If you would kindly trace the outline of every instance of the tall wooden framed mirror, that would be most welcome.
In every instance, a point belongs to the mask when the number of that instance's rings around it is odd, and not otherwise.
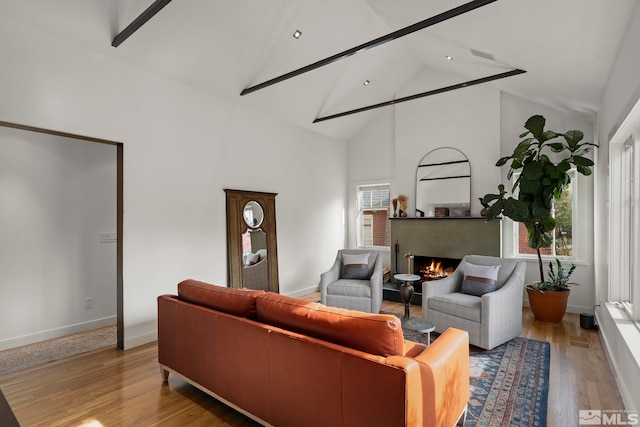
[[[261,192],[225,189],[226,196],[227,232],[228,286],[235,288],[241,288],[260,289],[279,293],[277,252],[275,198],[277,194]]]

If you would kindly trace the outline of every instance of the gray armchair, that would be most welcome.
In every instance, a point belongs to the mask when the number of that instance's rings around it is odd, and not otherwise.
[[[453,274],[447,278],[423,283],[422,303],[423,317],[433,324],[440,334],[450,326],[468,331],[470,344],[486,349],[491,349],[521,334],[522,328],[522,306],[526,262],[513,259],[474,255],[466,255]],[[467,263],[480,266],[500,266],[495,286],[497,290],[478,296],[462,292],[462,286],[465,275],[465,267]]]
[[[320,288],[321,292],[321,303],[325,305],[374,313],[379,313],[383,294],[382,285],[383,267],[381,258],[376,250],[362,249],[345,249],[339,250],[334,264],[330,270],[321,274]],[[369,254],[366,264],[347,264],[354,259],[348,256]]]

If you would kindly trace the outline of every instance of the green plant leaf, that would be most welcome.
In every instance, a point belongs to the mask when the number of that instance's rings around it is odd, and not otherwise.
[[[593,166],[594,162],[588,158],[580,156],[575,156],[575,155],[569,160],[572,162],[577,166],[577,165],[586,166]]]
[[[552,131],[544,131],[538,138],[539,141],[541,142],[545,142],[549,140],[551,140],[559,136],[560,135]]]
[[[578,146],[580,141],[584,138],[584,134],[582,131],[576,130],[571,130],[561,135],[564,137],[568,144],[570,148],[573,152]]]
[[[592,174],[592,170],[588,167],[580,165],[576,165],[576,170],[580,173],[585,176],[588,176]]]
[[[564,144],[560,143],[552,143],[548,145],[550,149],[554,152],[561,152],[566,149],[565,148]]]
[[[540,115],[534,115],[527,120],[524,127],[529,130],[534,137],[539,140],[539,136],[542,135],[546,121],[544,117]]]
[[[524,164],[522,171],[522,176],[529,180],[533,180],[538,179],[543,175],[544,171],[543,164],[540,162],[535,161],[531,161]]]
[[[530,218],[529,214],[529,210],[527,204],[510,196],[508,199],[504,199],[501,207],[504,214],[506,216],[517,222],[522,222],[526,221]]]
[[[500,167],[504,165],[512,157],[501,157],[496,164],[497,167]]]

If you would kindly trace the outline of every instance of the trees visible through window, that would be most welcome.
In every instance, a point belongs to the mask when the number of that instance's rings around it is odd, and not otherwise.
[[[553,242],[550,247],[541,249],[541,255],[548,256],[574,257],[573,248],[574,224],[576,224],[574,213],[574,208],[577,202],[577,184],[575,171],[570,171],[571,182],[564,187],[561,197],[553,202],[553,215],[556,221],[556,227],[552,234]],[[516,249],[516,255],[536,255],[537,253],[535,249],[529,247],[527,230],[524,224],[520,223],[515,223],[517,240]],[[514,181],[518,177],[514,175]]]
[[[377,185],[363,185],[357,187],[358,213],[358,247],[390,247],[390,187],[387,183]]]

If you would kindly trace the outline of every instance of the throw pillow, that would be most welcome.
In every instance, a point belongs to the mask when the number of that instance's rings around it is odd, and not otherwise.
[[[342,254],[343,266],[343,279],[353,279],[366,280],[370,279],[368,272],[369,268],[368,261],[370,253],[367,253],[354,255],[350,254]]]
[[[491,266],[477,265],[465,263],[464,268],[465,275],[462,284],[462,293],[478,296],[482,296],[483,294],[495,291],[498,289],[497,280],[500,265]]]
[[[252,253],[248,255],[247,256],[246,261],[246,265],[252,265],[256,263],[260,260],[260,255],[257,253]]]

